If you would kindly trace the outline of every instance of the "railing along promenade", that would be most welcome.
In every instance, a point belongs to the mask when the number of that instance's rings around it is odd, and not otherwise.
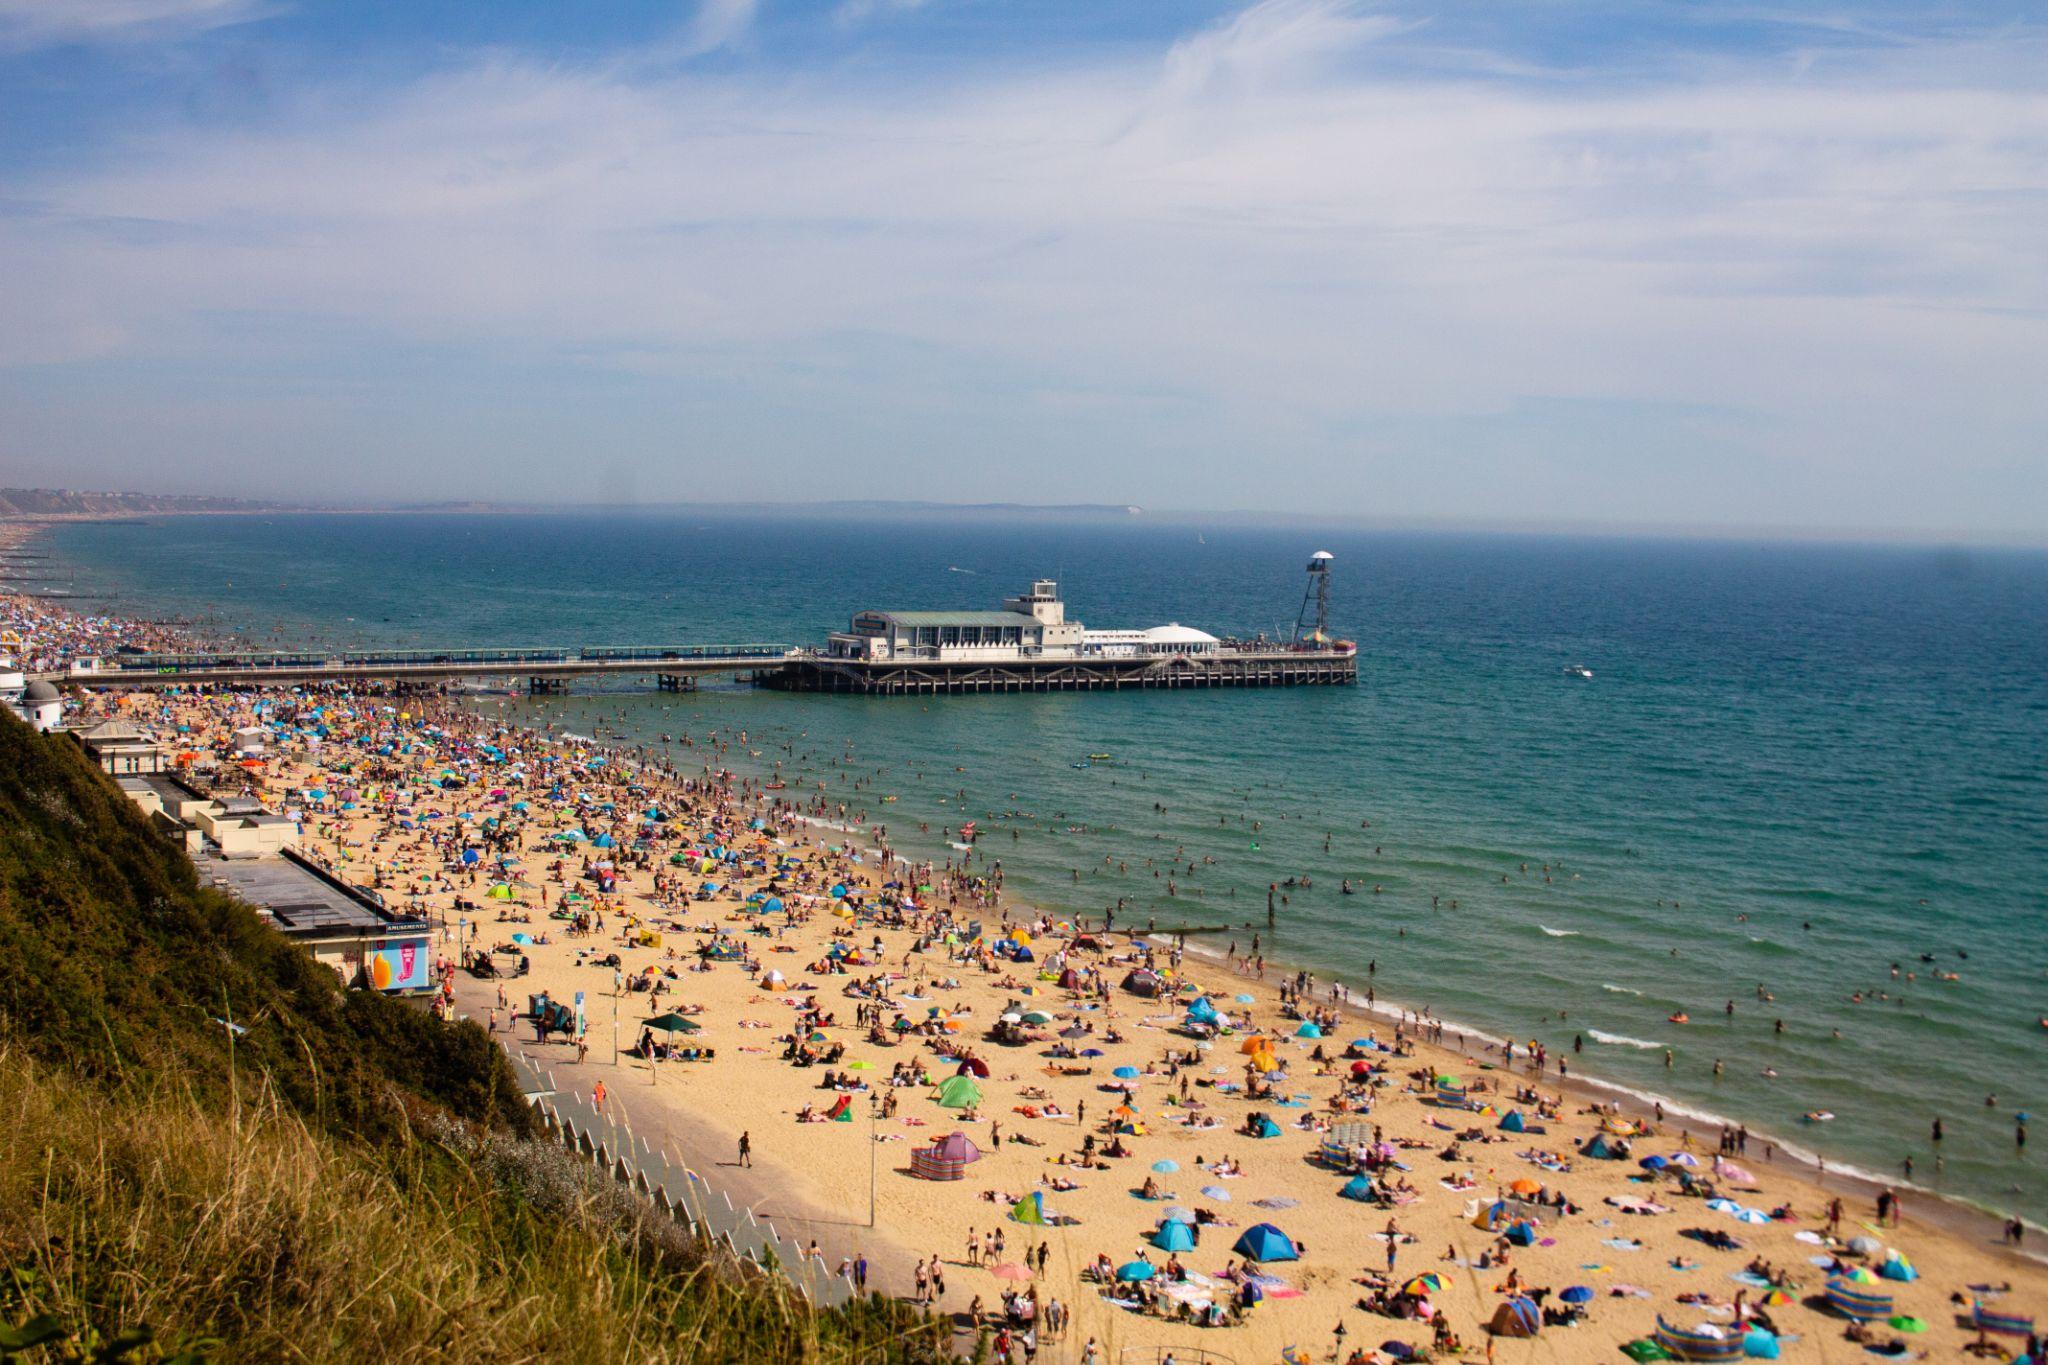
[[[737,1206],[703,1174],[653,1148],[625,1122],[599,1109],[587,1096],[557,1088],[552,1071],[540,1060],[515,1047],[507,1052],[537,1114],[557,1140],[685,1226],[700,1241],[764,1273],[784,1275],[809,1302],[820,1309],[838,1308],[858,1295],[852,1280],[829,1269],[821,1257],[807,1255],[804,1247],[783,1238],[770,1220],[757,1218],[749,1208]]]

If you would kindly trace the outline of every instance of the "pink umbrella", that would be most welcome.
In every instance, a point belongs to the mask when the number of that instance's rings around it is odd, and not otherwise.
[[[1004,1263],[997,1266],[992,1273],[999,1280],[1025,1282],[1033,1279],[1033,1272],[1018,1263]]]
[[[1746,1184],[1755,1184],[1755,1178],[1752,1173],[1740,1166],[1717,1158],[1713,1168],[1714,1173],[1721,1178]]]

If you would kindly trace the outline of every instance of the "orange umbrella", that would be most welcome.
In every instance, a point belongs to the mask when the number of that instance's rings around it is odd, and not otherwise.
[[[1542,1187],[1538,1182],[1525,1177],[1512,1182],[1509,1188],[1513,1192],[1519,1195],[1531,1195],[1537,1193]]]

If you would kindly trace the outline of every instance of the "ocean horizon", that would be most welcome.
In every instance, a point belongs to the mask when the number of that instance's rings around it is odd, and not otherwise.
[[[1248,924],[1207,942],[1249,946],[1462,1027],[1572,1055],[1573,1071],[1733,1121],[1886,1179],[1914,1161],[1913,1183],[1987,1209],[2048,1219],[2048,1184],[2015,1147],[2015,1123],[2048,1089],[2048,957],[2038,932],[2048,816],[2048,555],[2022,550],[1492,534],[1169,521],[769,515],[679,509],[635,514],[254,514],[57,525],[48,543],[83,591],[111,592],[113,614],[194,620],[253,646],[817,643],[862,608],[988,608],[1039,576],[1059,579],[1070,614],[1098,628],[1179,623],[1237,636],[1292,630],[1311,551],[1337,555],[1332,630],[1360,645],[1356,687],[889,699],[778,694],[730,684],[680,696],[608,681],[560,698],[479,697],[505,715],[664,751],[680,768],[703,762],[714,731],[731,767],[817,787],[910,852],[946,857],[960,821],[974,819],[1015,900],[1092,916],[1123,898],[1121,924]],[[1297,883],[1266,925],[1268,886]]]

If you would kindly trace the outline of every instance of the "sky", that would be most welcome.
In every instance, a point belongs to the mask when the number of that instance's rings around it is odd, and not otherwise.
[[[333,501],[712,502],[856,498],[1107,503],[1421,521],[1818,530],[2048,542],[2048,17],[2037,3],[1390,0],[492,0],[0,0],[0,483]]]

